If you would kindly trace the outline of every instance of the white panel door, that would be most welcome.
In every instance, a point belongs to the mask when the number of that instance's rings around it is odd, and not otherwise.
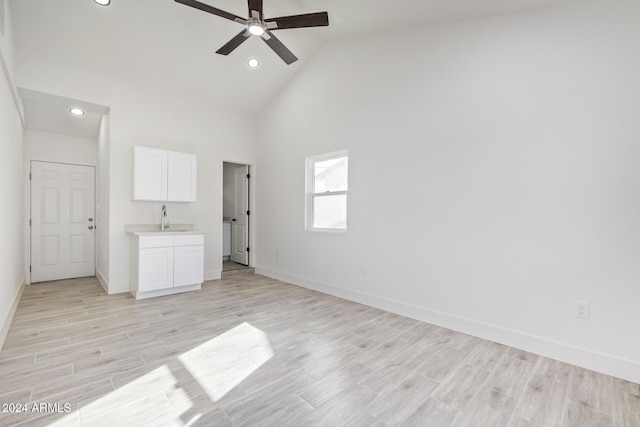
[[[134,146],[134,200],[167,201],[167,151],[144,147]]]
[[[38,282],[95,275],[95,167],[31,161],[31,282]]]
[[[203,282],[204,246],[176,246],[174,249],[174,287],[189,285],[200,284]]]
[[[238,263],[246,265],[249,265],[249,203],[249,166],[240,166],[234,170],[235,200],[235,214],[232,220],[232,247],[231,260]]]
[[[173,152],[168,152],[168,193],[167,200],[179,202],[195,202],[197,193],[197,156],[192,154]]]

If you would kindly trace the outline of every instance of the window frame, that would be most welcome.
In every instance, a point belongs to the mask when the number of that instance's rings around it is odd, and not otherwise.
[[[314,227],[313,207],[315,198],[319,197],[345,195],[347,207],[348,205],[349,173],[347,168],[347,190],[335,191],[325,191],[318,193],[314,192],[315,188],[315,164],[320,162],[345,157],[347,158],[347,165],[349,159],[348,150],[341,150],[305,158],[306,175],[305,190],[305,230],[313,232],[342,233],[346,233],[348,228],[348,214],[345,212],[345,228],[328,228]]]

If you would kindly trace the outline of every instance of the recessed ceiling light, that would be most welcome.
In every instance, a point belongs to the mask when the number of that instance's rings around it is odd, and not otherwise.
[[[258,67],[260,63],[258,59],[254,58],[250,58],[247,63],[249,67],[253,68],[257,68]]]
[[[77,116],[82,116],[86,113],[81,108],[73,107],[72,109],[71,107],[69,111],[72,115]]]
[[[111,2],[111,0],[94,0],[94,2],[102,6],[108,6]]]

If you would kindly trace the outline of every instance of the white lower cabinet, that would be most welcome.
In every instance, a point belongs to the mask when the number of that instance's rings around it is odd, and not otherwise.
[[[130,292],[138,299],[172,294],[200,289],[203,281],[204,255],[204,235],[171,235],[133,236],[131,246]]]

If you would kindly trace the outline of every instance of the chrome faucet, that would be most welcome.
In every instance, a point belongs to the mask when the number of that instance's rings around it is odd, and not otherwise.
[[[166,222],[167,213],[166,209],[166,205],[162,205],[161,226],[160,224],[161,231],[163,231],[167,228],[169,228],[169,224],[167,220]]]

